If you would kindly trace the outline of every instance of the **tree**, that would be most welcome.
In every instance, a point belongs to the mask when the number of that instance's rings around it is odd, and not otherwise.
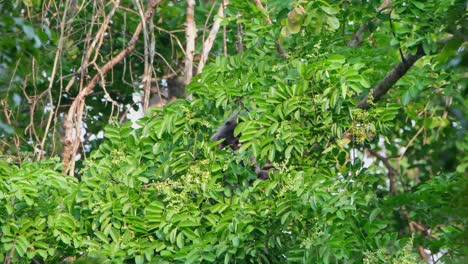
[[[147,76],[153,43],[165,51],[161,36],[152,41],[144,27],[171,28],[183,19],[196,19],[189,26],[203,25],[214,9],[219,11],[209,38],[201,37],[188,30],[176,60],[197,63],[207,39],[213,39],[212,57],[187,84],[189,99],[180,98],[161,108],[149,108],[145,116],[137,121],[138,129],[130,122],[115,122],[104,129],[104,139],[78,167],[76,178],[64,175],[63,160],[35,154],[39,161],[18,154],[18,150],[30,148],[19,143],[17,149],[4,147],[5,160],[0,162],[0,193],[1,257],[4,262],[60,262],[80,259],[100,262],[217,263],[330,263],[412,263],[423,261],[462,263],[466,258],[467,185],[466,176],[466,83],[466,4],[462,1],[388,1],[364,5],[359,1],[292,1],[225,1],[224,6],[215,1],[187,2],[189,14],[184,3],[150,1],[146,10],[155,9],[154,18],[142,23],[143,3],[137,0],[134,7],[124,1],[114,1],[107,7],[97,0],[94,6],[77,4],[73,18],[60,29],[77,26],[80,18],[89,22],[90,15],[101,9],[103,21],[113,13],[112,21],[126,21],[126,15],[135,15],[124,29],[131,33],[121,34],[121,27],[95,31],[92,23],[89,32],[111,32],[114,39],[100,43],[103,65],[113,60],[135,42],[135,50],[122,58],[129,59],[142,76]],[[233,135],[239,139],[240,148],[218,147],[221,142],[209,140],[227,118],[234,116],[237,123]],[[96,95],[98,88],[131,95],[134,88],[120,88],[120,78],[115,78],[112,86],[97,82],[87,97]],[[84,66],[82,59],[66,60],[62,52],[50,53],[38,47],[34,50],[52,62],[56,56],[73,67]],[[16,90],[27,96],[34,86],[22,68]],[[4,90],[6,111],[11,118],[14,109],[21,109],[11,92]],[[15,122],[2,123],[4,128],[19,130],[26,114],[15,114]],[[125,81],[127,61],[109,67]],[[100,108],[93,108],[84,116],[85,123],[95,115],[114,116]],[[268,179],[259,179],[255,169],[269,166]],[[64,19],[72,6],[66,2],[56,8]],[[144,38],[128,43],[128,39],[140,26]],[[91,76],[107,82],[111,77],[100,73],[98,65]],[[50,85],[44,89],[54,101],[62,99]],[[54,45],[59,50],[67,45],[62,35]],[[193,67],[180,68],[189,80]],[[73,43],[79,43],[85,35],[69,37]],[[5,131],[3,138],[22,137]],[[18,54],[8,50],[0,55],[12,57]],[[27,30],[16,42],[27,41]],[[196,53],[184,56],[181,49],[192,51]],[[223,36],[213,37],[223,26]],[[13,62],[5,68],[12,75]],[[148,79],[141,80],[148,93]],[[75,94],[80,94],[80,89],[72,84]],[[50,140],[47,131],[40,137]],[[96,131],[104,127],[96,123]],[[132,13],[127,6],[139,11]]]

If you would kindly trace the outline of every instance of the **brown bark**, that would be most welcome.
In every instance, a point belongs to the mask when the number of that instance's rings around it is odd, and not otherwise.
[[[365,24],[362,24],[358,31],[354,34],[352,38],[348,41],[347,46],[355,48],[360,46],[362,43],[362,36],[368,29],[369,28],[368,23],[363,23]]]
[[[373,102],[380,100],[399,79],[404,76],[409,69],[413,66],[416,61],[425,55],[422,46],[418,46],[416,54],[408,53],[404,58],[404,60],[397,64],[372,90],[372,92],[364,97],[357,106],[357,108],[364,109],[368,109],[370,106],[368,100],[371,93],[373,97]]]
[[[60,27],[60,36],[57,50],[56,52],[49,84],[47,91],[46,91],[49,97],[50,111],[45,130],[44,131],[44,136],[40,144],[40,149],[38,153],[37,159],[40,160],[44,152],[45,143],[48,137],[50,127],[52,123],[53,119],[55,115],[55,107],[54,102],[52,94],[52,90],[54,83],[55,77],[59,63],[59,60],[63,50],[65,38],[65,31],[67,15],[68,10],[69,6],[66,1],[63,16],[61,20]]]
[[[193,62],[195,50],[195,41],[197,33],[196,24],[195,25],[194,14],[195,0],[187,0],[187,8],[186,27],[185,31],[186,39],[186,56],[185,60],[184,79],[184,84],[187,85],[191,82],[193,75]],[[188,98],[191,99],[191,95],[188,95]]]

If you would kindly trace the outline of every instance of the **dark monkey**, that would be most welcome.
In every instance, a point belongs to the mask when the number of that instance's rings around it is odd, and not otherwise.
[[[211,138],[212,141],[218,141],[224,139],[222,142],[218,144],[218,149],[222,149],[227,146],[230,146],[232,150],[238,150],[241,145],[239,141],[239,138],[234,135],[234,131],[238,124],[237,119],[239,112],[237,109],[221,126],[217,131]],[[255,172],[260,180],[264,180],[269,179],[269,170],[273,167],[268,161],[266,165],[261,168],[259,166],[255,166]],[[251,159],[255,162],[255,156]]]
[[[237,109],[223,124],[218,130],[211,138],[212,141],[218,141],[222,139],[224,139],[218,146],[219,149],[223,149],[225,147],[230,145],[231,149],[236,150],[240,148],[239,138],[235,136],[234,135],[234,131],[237,126],[237,117],[239,112]]]
[[[185,98],[186,95],[184,83],[176,76],[171,78],[166,79],[166,85],[162,87],[158,94],[157,89],[151,98],[150,98],[149,102],[149,106],[161,107],[174,100],[178,98]]]

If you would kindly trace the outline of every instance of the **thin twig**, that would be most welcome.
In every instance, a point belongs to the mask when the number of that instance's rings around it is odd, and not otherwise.
[[[400,155],[399,158],[399,163],[405,154],[407,150],[412,144],[421,132],[423,131],[424,127],[421,127],[417,132],[410,140],[408,144],[406,146],[403,151]]]
[[[236,48],[237,52],[242,52],[244,49],[243,43],[242,38],[243,40],[242,28],[242,24],[238,22],[237,24],[236,42]],[[239,21],[240,17],[242,16],[240,12],[238,12],[237,15],[237,21]]]
[[[395,195],[397,191],[396,189],[395,176],[399,174],[397,170],[392,166],[387,158],[383,156],[379,153],[371,149],[368,149],[369,153],[374,156],[381,161],[387,169],[388,173],[389,185],[390,193],[393,195]]]
[[[257,7],[258,8],[263,12],[264,12],[265,16],[265,19],[268,25],[272,24],[272,22],[266,10],[263,6],[263,5],[260,0],[253,0]]]
[[[201,73],[204,67],[207,60],[215,39],[220,27],[222,21],[224,17],[224,4],[220,4],[217,14],[214,21],[213,25],[207,38],[204,42],[203,44],[203,48],[200,60],[197,71],[197,74]],[[227,5],[229,1],[226,1],[225,5]]]
[[[82,63],[80,67],[76,72],[81,72],[82,74],[81,78],[85,77],[83,73],[90,63],[89,59],[94,51],[95,52],[95,56],[92,62],[95,62],[99,53],[98,51],[102,45],[104,38],[104,34],[107,30],[110,22],[116,11],[119,7],[120,3],[120,0],[113,1],[114,5],[110,12],[105,18],[94,38],[87,50],[83,58]],[[71,78],[65,89],[68,92],[75,81],[75,78]],[[90,34],[92,30],[91,26],[88,34]],[[93,22],[95,17],[93,15]],[[89,39],[90,35],[86,38]],[[103,12],[104,14],[104,9]]]
[[[271,26],[272,22],[268,14],[266,9],[263,6],[260,0],[253,0],[257,7],[258,8],[265,14],[265,19],[267,24]],[[280,40],[276,40],[275,43],[276,48],[277,52],[282,58],[286,58],[287,56],[286,52],[283,50],[279,41]]]
[[[80,144],[80,128],[84,106],[84,101],[87,95],[89,95],[100,80],[102,76],[104,76],[117,64],[121,61],[134,50],[136,43],[143,28],[143,22],[140,22],[126,48],[120,52],[120,53],[105,64],[101,69],[102,72],[95,75],[89,82],[78,94],[72,104],[64,121],[65,134],[64,141],[64,149],[63,156],[64,172],[72,176],[74,175],[75,156]],[[162,0],[151,0],[146,14],[146,19],[150,18],[156,7]],[[74,126],[76,130],[76,135],[73,135],[73,130]]]
[[[53,100],[52,89],[54,84],[55,76],[59,59],[62,53],[64,42],[65,25],[67,17],[68,5],[68,0],[65,3],[64,11],[60,26],[61,30],[60,34],[59,41],[55,57],[48,87],[47,92],[49,96],[49,102],[50,112],[44,133],[43,138],[41,142],[39,152],[37,157],[37,161],[41,159],[43,154],[45,142],[46,142],[51,123],[54,116],[54,104]]]
[[[204,28],[202,36],[202,40],[203,42],[206,41],[205,36],[206,29],[208,28],[208,23],[210,19],[215,6],[216,6],[216,1],[214,1],[209,11],[205,21]]]

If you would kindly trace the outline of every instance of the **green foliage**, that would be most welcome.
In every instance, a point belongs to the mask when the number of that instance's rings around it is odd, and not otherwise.
[[[363,263],[367,264],[382,263],[388,263],[397,264],[401,263],[408,264],[421,263],[425,263],[418,258],[417,254],[413,253],[412,250],[413,244],[411,240],[407,245],[406,245],[399,251],[394,254],[389,253],[386,248],[382,248],[375,252],[370,252],[366,254],[366,258],[364,259]]]
[[[5,160],[0,160],[0,224],[1,228],[0,235],[1,255],[2,261],[7,257],[13,260],[42,259],[57,260],[62,256],[67,256],[71,254],[76,254],[73,247],[75,231],[80,224],[67,209],[74,201],[69,199],[69,195],[76,190],[76,178],[67,177],[60,173],[60,167],[56,161],[33,162],[25,161],[19,165],[8,164]]]
[[[50,263],[60,263],[77,259],[77,263],[416,263],[419,245],[434,253],[443,252],[446,263],[463,262],[466,251],[467,195],[466,169],[467,165],[466,106],[464,40],[454,33],[460,30],[465,15],[456,10],[463,1],[392,1],[391,10],[376,11],[377,3],[364,7],[360,1],[269,1],[268,14],[275,23],[267,24],[264,12],[248,1],[231,1],[226,11],[227,37],[233,40],[238,24],[243,30],[244,52],[215,57],[188,87],[194,100],[179,99],[163,108],[152,109],[136,123],[140,126],[135,129],[130,122],[104,128],[105,139],[79,167],[78,180],[62,174],[57,160],[35,162],[3,156],[0,162],[0,260],[29,264],[32,260]],[[413,51],[421,44],[427,54],[378,102],[368,110],[355,109],[359,100],[401,60],[400,51]],[[234,132],[242,144],[240,150],[220,149],[209,139],[220,124],[235,111],[239,111],[238,124]],[[165,26],[183,23],[184,5],[166,1],[158,11]],[[102,49],[105,56],[111,57],[113,48],[122,49],[125,45],[127,27],[130,32],[140,20],[136,16],[129,19],[123,31],[114,32],[115,46],[106,44]],[[348,47],[346,43],[362,24],[371,22],[373,30],[359,48]],[[115,68],[116,83],[110,89],[126,98],[133,92],[121,78],[128,77],[124,66]],[[268,181],[258,179],[254,167],[273,164]],[[94,100],[91,112],[109,116],[101,102]],[[412,232],[408,226],[412,222],[427,226],[424,232]],[[368,156],[367,148],[385,153],[380,160]],[[104,117],[97,117],[92,132],[101,130]],[[116,12],[115,24],[124,24],[125,14]],[[285,59],[277,53],[277,40],[288,55]],[[208,7],[201,0],[197,12],[208,13]],[[77,66],[72,49],[67,67]],[[72,23],[91,19],[81,13]],[[216,42],[214,53],[221,54],[222,42]],[[168,46],[158,49],[164,56],[171,52]],[[444,43],[437,43],[449,34],[455,35]],[[141,71],[141,62],[136,60],[134,71]],[[80,31],[73,44],[86,34]],[[390,190],[391,176],[397,191]],[[388,163],[398,173],[392,175]],[[200,15],[196,24],[205,23]],[[176,52],[175,61],[184,57]],[[168,40],[161,34],[158,41]],[[232,51],[234,41],[228,42]]]

